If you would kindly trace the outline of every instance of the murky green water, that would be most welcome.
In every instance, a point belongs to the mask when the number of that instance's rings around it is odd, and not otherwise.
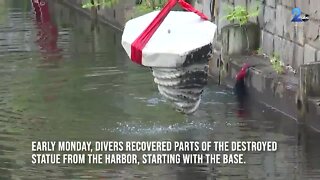
[[[224,179],[318,179],[320,175],[319,136],[298,127],[293,120],[288,119],[268,108],[257,105],[253,108],[250,117],[238,118],[235,112],[236,104],[230,90],[210,84],[205,91],[200,109],[193,115],[188,116],[175,112],[170,106],[158,93],[149,70],[132,64],[120,46],[121,33],[103,25],[95,25],[85,17],[60,4],[51,4],[50,10],[52,19],[44,26],[37,22],[29,0],[0,0],[0,179],[158,179]],[[77,140],[81,141],[114,140],[223,140],[227,141],[234,140],[276,140],[279,144],[279,150],[274,153],[246,153],[246,165],[181,166],[177,165],[122,166],[101,165],[31,165],[31,140]]]

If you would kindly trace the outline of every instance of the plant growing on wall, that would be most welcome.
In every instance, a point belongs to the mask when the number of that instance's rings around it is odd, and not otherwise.
[[[145,12],[149,12],[154,10],[158,10],[162,8],[166,4],[168,0],[136,0],[137,7],[138,11]],[[84,0],[82,4],[83,9],[84,8],[88,8],[97,7],[99,6],[103,8],[106,7],[111,7],[115,4],[118,3],[119,0]]]
[[[245,7],[241,6],[237,6],[229,12],[226,17],[227,20],[230,21],[234,21],[240,24],[240,26],[244,25],[244,24],[248,23],[250,17],[257,17],[259,14],[259,9],[257,6],[256,10],[254,10],[248,11]]]
[[[255,54],[260,55],[258,56],[263,56],[264,55],[263,50],[260,46],[255,52]]]
[[[285,68],[283,63],[280,59],[280,56],[278,54],[274,53],[270,58],[270,61],[274,70],[279,74],[283,74],[285,72]]]
[[[115,4],[118,3],[118,0],[84,0],[82,4],[82,8],[88,8],[97,7],[99,6],[103,8],[104,7],[111,7]]]
[[[145,12],[149,12],[154,10],[158,10],[162,9],[167,2],[169,0],[140,0],[140,3],[138,7],[137,5],[137,9],[140,11]]]

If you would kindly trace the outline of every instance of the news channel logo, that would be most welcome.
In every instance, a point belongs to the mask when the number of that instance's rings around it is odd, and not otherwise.
[[[298,8],[293,8],[292,11],[293,18],[292,18],[291,22],[299,23],[300,22],[305,22],[309,20],[309,15],[306,14],[306,15],[302,17],[301,14],[301,9],[297,7]]]

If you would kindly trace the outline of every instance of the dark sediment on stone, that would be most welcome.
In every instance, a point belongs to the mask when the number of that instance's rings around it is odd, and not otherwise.
[[[202,47],[198,49],[194,50],[190,52],[189,52],[184,63],[183,63],[182,67],[186,67],[191,65],[194,64],[208,64],[208,61],[211,55],[212,51],[212,44],[208,44],[208,45]]]

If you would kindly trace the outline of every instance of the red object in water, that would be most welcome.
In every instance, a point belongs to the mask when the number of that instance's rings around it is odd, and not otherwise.
[[[150,24],[134,42],[132,43],[131,48],[131,60],[139,64],[142,64],[142,51],[143,49],[156,31],[161,24],[172,9],[177,3],[184,9],[188,11],[193,12],[200,16],[200,17],[205,20],[209,20],[208,19],[205,15],[194,8],[184,0],[169,0],[162,10],[159,13],[156,17]]]
[[[237,97],[238,104],[238,108],[237,113],[238,117],[242,117],[243,118],[247,116],[246,107],[247,96],[248,94],[247,89],[245,83],[245,77],[247,76],[250,65],[245,63],[242,67],[240,71],[237,73],[236,78],[236,83],[234,89],[235,94]]]
[[[247,117],[247,112],[243,109],[238,109],[237,112],[237,117],[243,118]]]
[[[237,81],[242,80],[246,77],[248,70],[250,66],[249,64],[245,63],[242,67],[241,69],[236,76],[236,79]]]
[[[47,1],[45,0],[32,0],[32,5],[35,13],[36,23],[37,26],[39,31],[38,33],[38,37],[37,41],[36,41],[43,52],[47,55],[51,55],[60,51],[60,50],[57,45],[58,35],[58,30],[55,24],[52,22]]]

